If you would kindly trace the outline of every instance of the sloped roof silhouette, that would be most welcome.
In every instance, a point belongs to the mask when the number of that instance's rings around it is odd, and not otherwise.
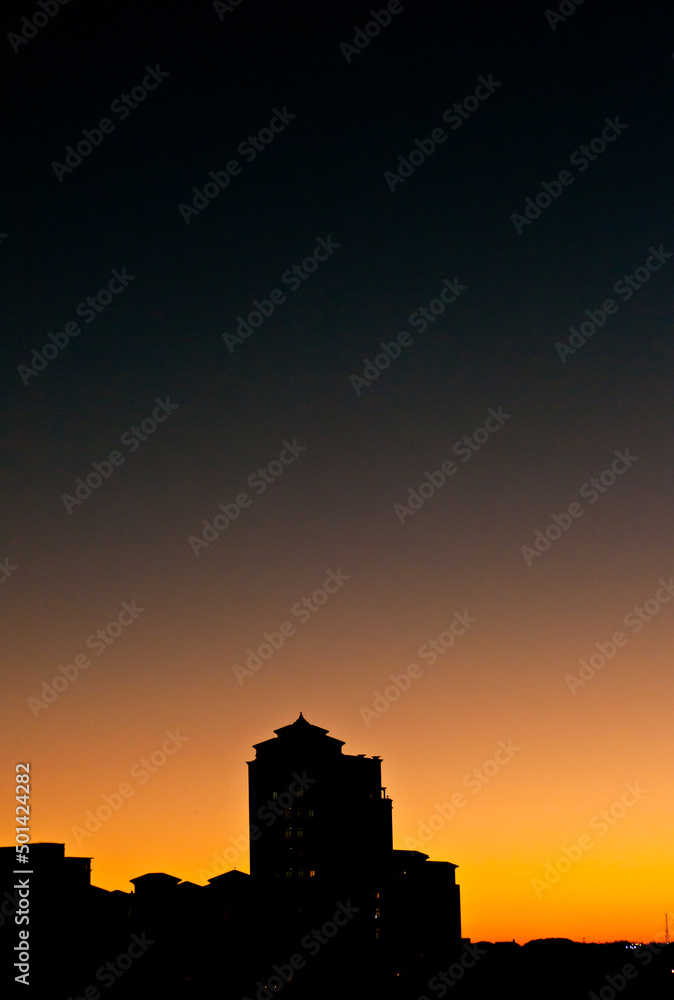
[[[226,884],[242,884],[250,880],[251,876],[244,872],[234,869],[216,876],[207,880],[210,885],[216,884],[218,886]]]
[[[147,873],[129,880],[135,886],[140,883],[143,886],[170,886],[175,885],[181,881],[180,877],[171,876],[165,873],[153,873]]]
[[[292,723],[274,730],[276,737],[253,745],[258,758],[268,752],[276,752],[282,749],[287,750],[300,746],[323,754],[327,753],[332,755],[341,753],[344,742],[328,736],[328,730],[309,723],[300,711],[298,718]]]
[[[288,733],[288,735],[304,732],[308,733],[312,731],[315,735],[319,734],[327,735],[328,730],[311,724],[307,721],[301,711],[294,723],[273,730],[278,736]]]

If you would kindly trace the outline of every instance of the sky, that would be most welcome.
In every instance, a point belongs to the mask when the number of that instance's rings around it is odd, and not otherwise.
[[[478,2],[306,3],[111,3],[63,5],[44,22],[38,6],[11,3],[3,12],[7,77],[12,86],[0,242],[3,270],[1,583],[3,714],[1,843],[14,842],[12,781],[16,762],[31,762],[32,840],[65,843],[67,854],[91,856],[94,885],[130,891],[130,879],[157,870],[200,883],[233,866],[248,871],[247,767],[254,745],[300,715],[345,742],[344,753],[378,755],[393,807],[394,845],[458,864],[464,936],[474,939],[663,940],[665,912],[674,913],[671,642],[674,588],[671,525],[672,108],[674,29],[665,5],[628,3],[621,18],[598,0],[580,6]]]

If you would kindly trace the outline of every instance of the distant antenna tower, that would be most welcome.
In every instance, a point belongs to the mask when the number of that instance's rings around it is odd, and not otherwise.
[[[668,924],[668,915],[669,914],[665,913],[665,943],[668,944],[670,943],[669,929]]]

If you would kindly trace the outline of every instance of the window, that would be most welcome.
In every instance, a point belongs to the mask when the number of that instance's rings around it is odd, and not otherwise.
[[[278,792],[276,791],[275,790],[272,794],[273,801],[278,799]]]
[[[313,869],[309,871],[309,877],[311,878],[316,877],[316,870],[313,870]]]
[[[298,827],[296,833],[296,835],[298,839],[302,839],[303,837],[303,829],[302,827]]]
[[[308,810],[308,817],[310,818],[314,818],[315,816],[315,812],[313,809],[309,809],[311,810]]]
[[[287,839],[291,839],[292,835],[292,827],[290,826],[286,826],[285,831],[285,838]]]
[[[292,816],[292,810],[289,808],[285,810],[285,818],[289,820]]]
[[[292,868],[288,868],[285,872],[286,878],[292,878],[293,873],[293,869]]]

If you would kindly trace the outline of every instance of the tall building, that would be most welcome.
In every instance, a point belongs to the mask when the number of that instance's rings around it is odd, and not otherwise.
[[[459,886],[455,884],[455,864],[430,860],[422,852],[393,850],[392,803],[381,780],[381,757],[343,754],[343,742],[328,735],[328,731],[309,723],[301,713],[295,722],[275,730],[276,736],[255,745],[256,757],[248,762],[251,881],[270,903],[271,927],[292,927],[310,914],[326,913],[340,900],[350,899],[360,909],[354,933],[365,954],[373,947],[388,967],[411,968],[417,962],[456,947],[461,939]]]
[[[392,850],[392,803],[381,783],[381,761],[379,757],[353,756],[342,753],[343,742],[327,735],[328,731],[308,723],[301,713],[295,722],[275,730],[276,737],[255,745],[256,758],[249,762],[249,811],[251,830],[251,875],[258,880],[318,880],[323,884],[339,881],[342,885],[381,875]]]
[[[380,757],[344,754],[344,744],[301,716],[293,723],[275,730],[275,737],[255,745],[255,758],[248,762],[251,875],[233,870],[211,878],[205,887],[159,871],[132,877],[133,893],[109,892],[90,885],[91,858],[66,857],[63,843],[30,844],[30,864],[17,871],[17,847],[0,848],[0,957],[8,969],[16,959],[17,928],[12,918],[23,905],[25,878],[30,880],[30,938],[39,996],[90,996],[93,983],[114,984],[110,966],[119,958],[124,977],[121,996],[137,1000],[156,993],[164,997],[243,996],[265,1000],[283,986],[299,1000],[347,995],[418,997],[433,974],[456,960],[461,944],[459,887],[455,883],[455,864],[429,860],[425,853],[393,849],[391,800],[382,784]]]

